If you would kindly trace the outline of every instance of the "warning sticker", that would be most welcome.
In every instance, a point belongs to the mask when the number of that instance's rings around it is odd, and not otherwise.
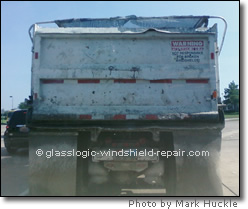
[[[204,41],[200,40],[186,40],[184,41],[171,41],[171,50],[173,58],[174,61],[179,62],[192,62],[199,63],[201,60],[203,56],[204,46]]]

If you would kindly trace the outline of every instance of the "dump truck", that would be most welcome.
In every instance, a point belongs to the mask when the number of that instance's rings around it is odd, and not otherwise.
[[[221,179],[218,172],[218,165],[221,147],[221,132],[224,126],[224,116],[221,107],[218,59],[223,45],[227,25],[224,18],[215,16],[180,16],[158,17],[139,17],[133,16],[107,18],[86,18],[58,20],[33,24],[28,31],[32,42],[31,95],[28,101],[29,107],[28,115],[29,141],[29,187],[30,195],[39,196],[74,196],[99,195],[107,196],[124,194],[122,188],[131,189],[125,194],[132,195],[133,189],[154,191],[158,190],[166,196],[215,196],[222,195]],[[217,23],[208,26],[210,20],[218,20],[224,20],[225,26],[221,44],[218,46]]]

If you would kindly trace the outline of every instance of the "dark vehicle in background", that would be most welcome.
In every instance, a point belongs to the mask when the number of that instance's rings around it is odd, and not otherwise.
[[[8,112],[7,117],[7,124],[13,114],[16,110],[12,110]]]
[[[26,120],[27,110],[17,110],[13,112],[12,115],[7,123],[6,130],[4,134],[4,143],[6,148],[9,153],[13,153],[19,148],[24,148],[28,147],[28,129],[26,126]]]

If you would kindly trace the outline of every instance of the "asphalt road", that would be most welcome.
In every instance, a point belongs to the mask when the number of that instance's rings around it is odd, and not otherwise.
[[[17,196],[23,193],[23,192],[27,190],[28,186],[28,150],[26,149],[20,149],[16,154],[12,155],[9,154],[4,146],[3,137],[6,125],[1,125],[1,195],[4,196]]]
[[[23,196],[28,195],[28,169],[29,165],[28,160],[28,149],[19,149],[17,153],[13,155],[9,155],[4,146],[3,139],[3,134],[5,130],[5,125],[1,125],[1,196]],[[222,178],[222,182],[223,186],[224,196],[239,196],[239,120],[235,119],[227,119],[226,122],[226,126],[222,134],[222,146],[220,166],[220,173]],[[132,192],[139,194],[145,191],[141,190],[134,191]],[[125,190],[123,190],[123,194],[126,194]]]
[[[222,179],[223,189],[225,197],[226,196],[239,196],[239,141],[240,143],[239,136],[239,120],[235,119],[230,119],[226,121],[225,127],[222,133],[222,147],[220,165],[220,171]]]

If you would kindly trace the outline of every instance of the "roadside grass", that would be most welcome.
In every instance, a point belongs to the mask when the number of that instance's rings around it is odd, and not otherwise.
[[[239,118],[239,112],[232,112],[226,113],[225,111],[224,115],[225,113],[225,118]]]
[[[7,120],[5,119],[1,119],[1,125],[5,125],[7,122]]]
[[[1,116],[1,125],[5,125],[7,122],[7,118],[5,116]]]

